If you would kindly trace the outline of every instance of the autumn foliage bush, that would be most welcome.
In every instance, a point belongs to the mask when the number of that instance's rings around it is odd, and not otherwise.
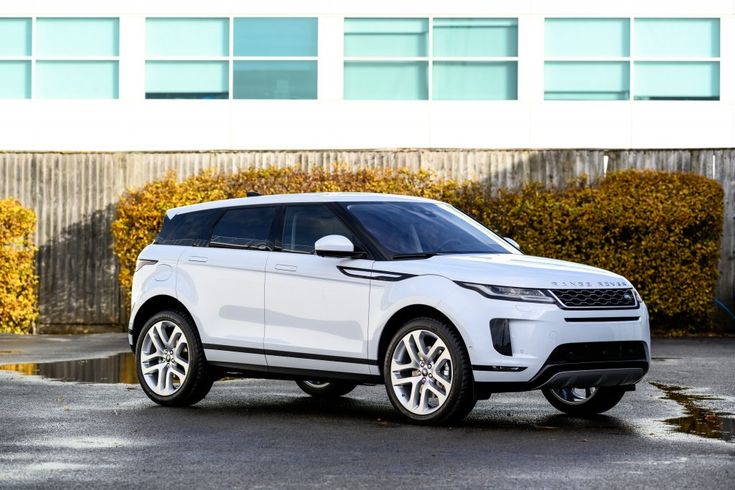
[[[36,217],[34,212],[23,207],[16,199],[0,199],[0,333],[30,333],[38,316],[37,291],[38,279],[35,272],[35,257],[36,249],[33,243],[33,234],[36,224]]]
[[[708,326],[713,309],[714,290],[718,274],[719,243],[723,216],[723,191],[716,181],[692,174],[649,171],[627,171],[611,174],[592,186],[583,179],[570,183],[565,189],[546,189],[535,183],[517,191],[494,189],[483,183],[440,180],[430,173],[380,169],[352,169],[338,166],[331,169],[302,170],[269,168],[244,170],[233,174],[204,173],[178,182],[173,174],[124,195],[117,207],[117,218],[113,224],[115,251],[120,266],[119,281],[124,290],[129,291],[138,253],[155,238],[167,209],[193,203],[243,196],[249,191],[271,194],[300,192],[355,191],[407,194],[438,199],[452,204],[502,235],[512,237],[519,242],[525,253],[574,261],[608,269],[625,276],[636,286],[647,303],[655,323],[659,328],[691,329]]]

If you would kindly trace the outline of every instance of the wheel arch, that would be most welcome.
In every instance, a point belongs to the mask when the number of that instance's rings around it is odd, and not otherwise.
[[[152,297],[146,300],[138,309],[132,323],[132,330],[129,332],[132,336],[132,349],[134,350],[141,330],[145,324],[152,316],[161,311],[168,309],[179,311],[185,314],[192,320],[192,324],[197,327],[192,316],[184,304],[173,296],[163,294]]]
[[[378,347],[378,367],[382,376],[383,365],[388,346],[395,333],[407,322],[412,319],[422,317],[429,317],[445,323],[451,328],[456,331],[464,344],[464,338],[461,331],[447,315],[435,307],[424,304],[414,304],[405,306],[397,311],[389,318],[381,332]],[[465,349],[467,348],[465,343]]]

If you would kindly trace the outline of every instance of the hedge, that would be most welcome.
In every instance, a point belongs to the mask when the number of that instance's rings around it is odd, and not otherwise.
[[[233,174],[204,173],[178,182],[173,174],[124,195],[117,207],[117,218],[113,224],[114,248],[120,265],[119,280],[123,289],[129,293],[137,255],[157,234],[166,210],[176,206],[218,199],[244,196],[248,190],[267,194],[328,191],[357,191],[408,194],[438,199],[451,203],[502,235],[513,237],[526,253],[584,263],[614,271],[626,277],[636,286],[648,305],[655,326],[678,331],[709,327],[713,311],[714,290],[718,275],[719,244],[723,217],[723,191],[716,181],[692,174],[649,171],[626,171],[610,174],[595,185],[590,185],[583,179],[570,183],[566,189],[545,189],[538,184],[530,184],[518,191],[496,190],[477,182],[460,182],[441,180],[426,172],[412,173],[406,170],[336,168],[307,171],[288,169],[249,169]]]
[[[35,257],[36,249],[33,243],[33,235],[36,224],[35,212],[23,207],[16,199],[1,199],[0,204],[0,333],[30,333],[38,316],[37,290],[38,280],[35,270]]]

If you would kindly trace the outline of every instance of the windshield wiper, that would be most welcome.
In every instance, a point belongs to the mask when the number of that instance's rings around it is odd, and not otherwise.
[[[429,258],[438,254],[436,253],[424,253],[418,252],[420,253],[397,254],[393,255],[393,260],[408,259],[420,259]]]

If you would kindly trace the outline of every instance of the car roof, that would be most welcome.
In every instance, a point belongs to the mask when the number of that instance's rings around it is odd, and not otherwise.
[[[256,196],[213,201],[169,209],[166,214],[170,218],[178,214],[219,208],[252,205],[283,204],[294,203],[319,203],[342,202],[438,202],[430,199],[412,196],[376,193],[346,192],[324,192],[317,193],[283,194]]]

